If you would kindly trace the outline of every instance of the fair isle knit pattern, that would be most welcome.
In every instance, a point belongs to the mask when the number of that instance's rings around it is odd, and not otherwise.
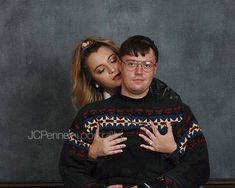
[[[195,139],[194,138],[196,139],[197,136],[202,136],[201,133],[202,135],[201,129],[198,124],[197,124],[193,122],[192,122],[190,127],[189,129],[182,137],[179,141],[179,145],[178,145],[180,149],[180,153],[183,154],[185,151],[187,146],[187,142],[191,139]]]
[[[181,121],[182,120],[182,116],[171,115],[165,116],[149,116],[148,119],[145,117],[137,116],[131,115],[133,116],[127,116],[123,117],[118,115],[114,117],[111,115],[107,114],[86,120],[84,124],[88,132],[90,132],[95,128],[96,128],[98,122],[105,130],[106,126],[109,130],[109,128],[116,129],[128,129],[137,128],[141,126],[146,126],[150,125],[150,121],[152,121],[156,127],[157,125],[161,129],[168,123],[176,123]]]
[[[80,110],[73,123],[61,154],[60,168],[66,181],[72,187],[90,188],[101,187],[105,185],[122,184],[134,186],[142,182],[150,182],[162,176],[164,187],[179,188],[187,187],[188,188],[198,187],[206,182],[209,176],[209,164],[207,147],[206,142],[201,129],[191,111],[185,104],[161,97],[157,98],[150,94],[143,98],[137,100],[126,97],[119,94],[101,102],[97,102],[86,106]],[[122,153],[98,158],[95,164],[91,163],[88,154],[90,145],[93,141],[98,124],[100,131],[100,137],[105,137],[111,134],[123,132],[123,136],[128,138],[125,142],[126,146]],[[146,143],[143,139],[139,137],[139,134],[145,134],[140,128],[143,126],[152,131],[150,123],[152,121],[157,130],[163,135],[167,133],[167,125],[171,125],[175,141],[178,147],[176,151],[171,154],[166,154],[141,148],[140,145]]]
[[[179,123],[183,120],[182,114],[174,114],[162,115],[148,116],[148,119],[144,116],[130,115],[120,116],[122,115],[115,114],[115,116],[108,114],[95,115],[88,118],[83,121],[86,133],[82,133],[70,131],[67,142],[71,142],[71,144],[83,150],[87,151],[90,145],[89,143],[84,141],[84,138],[92,138],[94,135],[97,127],[97,123],[99,124],[102,130],[106,131],[113,130],[111,131],[126,130],[135,130],[140,128],[141,126],[150,127],[150,122],[151,120],[160,133],[166,131],[166,124],[169,123],[173,126],[177,123]],[[201,133],[201,129],[195,120],[190,123],[190,127],[179,140],[177,144],[180,150],[180,154],[183,155],[186,149],[188,141],[191,139],[195,139],[196,137],[200,137]]]

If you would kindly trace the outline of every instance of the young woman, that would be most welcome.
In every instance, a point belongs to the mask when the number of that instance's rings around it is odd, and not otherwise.
[[[119,69],[120,60],[118,56],[119,49],[115,43],[111,40],[99,37],[91,37],[84,40],[77,44],[75,48],[73,56],[72,73],[72,79],[73,85],[72,96],[74,105],[79,108],[89,103],[105,99],[110,97],[118,91],[121,84],[121,73]],[[89,149],[89,157],[95,159],[100,156],[105,156],[120,153],[125,146],[126,145],[122,143],[127,139],[125,137],[121,137],[122,133],[114,134],[104,138],[101,138],[98,133],[99,133],[99,125],[94,139],[94,140]],[[164,96],[170,98],[174,100],[181,100],[179,95],[171,89],[163,82],[155,78],[151,85],[150,91],[156,94],[156,96]]]

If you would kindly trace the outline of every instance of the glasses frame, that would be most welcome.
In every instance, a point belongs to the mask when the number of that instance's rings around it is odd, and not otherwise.
[[[128,71],[135,71],[140,64],[142,66],[140,67],[144,70],[143,71],[148,73],[151,72],[156,65],[156,63],[154,63],[151,61],[142,61],[132,60],[128,60],[126,61],[122,61],[120,62],[124,63],[125,66]],[[146,69],[146,63],[150,63],[151,66],[152,64],[152,66]],[[133,63],[134,66],[130,67],[129,65],[128,67],[128,63]]]

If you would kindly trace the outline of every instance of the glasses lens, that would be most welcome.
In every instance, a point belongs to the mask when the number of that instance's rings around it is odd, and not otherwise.
[[[127,70],[131,70],[129,71],[135,70],[135,69],[138,65],[138,63],[134,61],[129,61],[125,62],[125,64],[127,68]]]
[[[144,61],[146,62],[142,62],[142,65],[143,69],[147,72],[151,71],[153,67],[153,63],[149,61]]]
[[[154,65],[151,61],[127,61],[122,63],[126,64],[125,65],[127,69],[127,70],[132,71],[133,71],[138,67],[139,63],[145,72],[150,72],[152,69]]]

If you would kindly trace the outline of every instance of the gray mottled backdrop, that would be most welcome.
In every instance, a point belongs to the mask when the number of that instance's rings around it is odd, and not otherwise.
[[[154,40],[159,47],[160,57],[158,77],[163,80],[180,94],[184,102],[189,105],[199,121],[208,141],[211,167],[211,178],[235,178],[235,124],[234,72],[235,27],[235,1],[231,0],[144,0],[127,0],[123,1],[111,0],[14,0],[0,0],[0,140],[0,182],[13,181],[60,181],[58,170],[58,160],[63,141],[62,134],[69,129],[75,113],[70,100],[70,87],[71,53],[77,41],[92,35],[102,36],[111,38],[119,44],[128,37],[135,34],[147,35]],[[35,139],[30,139],[31,132],[35,132]]]

